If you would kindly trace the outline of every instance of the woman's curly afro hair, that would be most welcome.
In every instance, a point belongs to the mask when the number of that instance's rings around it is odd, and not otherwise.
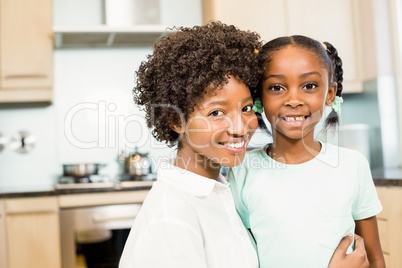
[[[217,21],[202,26],[186,27],[179,27],[176,32],[171,33],[157,40],[154,45],[153,54],[148,55],[146,61],[142,62],[136,74],[136,85],[133,90],[135,103],[143,107],[146,113],[147,126],[152,129],[153,136],[159,141],[163,141],[170,146],[174,146],[178,142],[179,134],[171,129],[171,125],[179,126],[188,119],[188,115],[193,111],[195,106],[202,100],[207,88],[218,89],[228,82],[228,76],[231,75],[240,80],[250,87],[256,87],[263,70],[263,63],[258,53],[262,45],[258,34],[254,32],[242,31],[232,25],[227,25]]]

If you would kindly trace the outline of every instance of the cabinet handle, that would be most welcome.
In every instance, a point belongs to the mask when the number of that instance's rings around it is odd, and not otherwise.
[[[30,79],[35,78],[33,79],[46,78],[47,76],[48,75],[40,74],[17,74],[15,75],[5,75],[4,78],[7,79]]]
[[[38,211],[25,211],[11,212],[7,212],[7,215],[19,215],[36,214],[52,214],[57,213],[57,210],[42,210]]]
[[[94,215],[92,218],[93,222],[96,223],[102,223],[121,220],[133,220],[136,218],[136,214],[132,214],[132,215],[119,216],[107,215]]]

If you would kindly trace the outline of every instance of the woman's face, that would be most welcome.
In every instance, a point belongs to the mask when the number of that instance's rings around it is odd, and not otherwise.
[[[313,130],[322,116],[325,104],[332,105],[336,91],[336,82],[329,84],[328,72],[317,56],[313,52],[299,47],[289,46],[272,53],[270,60],[266,65],[266,69],[263,75],[261,87],[261,94],[265,115],[271,124],[274,136],[289,139],[302,139],[308,135],[313,137],[314,133]]]
[[[218,167],[222,165],[230,167],[240,164],[244,158],[247,146],[250,139],[258,125],[256,116],[252,109],[253,103],[249,88],[245,84],[235,77],[231,76],[227,83],[220,89],[208,89],[202,102],[197,105],[192,113],[190,114],[185,127],[182,131],[181,147],[180,148],[182,154],[190,158],[195,156],[200,165],[208,163]],[[186,159],[181,160],[186,162]]]

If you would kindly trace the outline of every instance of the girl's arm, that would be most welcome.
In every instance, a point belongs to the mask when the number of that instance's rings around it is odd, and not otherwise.
[[[367,256],[370,264],[370,268],[385,268],[385,262],[381,247],[378,231],[376,216],[374,216],[369,218],[361,220],[356,220],[356,233],[364,238],[365,248],[366,246]]]

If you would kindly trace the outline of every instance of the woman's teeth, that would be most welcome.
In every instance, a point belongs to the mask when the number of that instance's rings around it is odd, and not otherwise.
[[[297,117],[284,117],[284,120],[288,122],[293,121],[302,121],[306,118],[304,116],[301,116]]]
[[[235,143],[223,143],[223,146],[228,147],[234,148],[238,149],[243,147],[245,143],[245,141],[241,141],[243,142]]]

